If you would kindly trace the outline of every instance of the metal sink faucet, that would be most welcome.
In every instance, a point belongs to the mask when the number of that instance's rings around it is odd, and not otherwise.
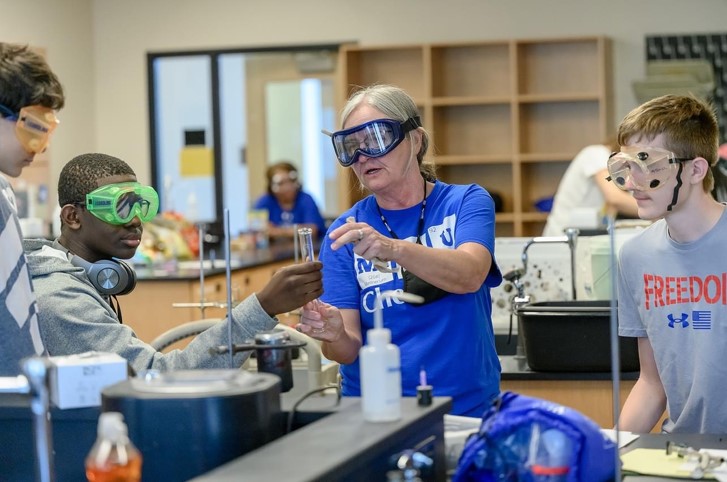
[[[580,230],[576,228],[566,228],[564,236],[545,236],[535,237],[526,243],[521,256],[523,265],[521,277],[527,272],[528,261],[528,257],[527,253],[529,248],[534,244],[557,243],[564,243],[568,245],[570,252],[571,290],[572,288],[572,299],[576,300],[576,265],[575,261],[576,251],[576,241]]]
[[[576,239],[579,233],[578,228],[567,228],[564,236],[540,237],[535,237],[528,241],[524,247],[521,256],[523,267],[509,272],[503,275],[504,280],[512,284],[516,290],[516,294],[511,299],[511,306],[510,308],[512,324],[512,315],[517,316],[518,324],[518,333],[516,351],[514,358],[517,362],[520,370],[525,369],[526,363],[526,355],[520,310],[531,303],[531,297],[525,293],[525,284],[522,279],[527,272],[528,262],[528,249],[534,244],[559,243],[564,243],[568,245],[570,250],[570,256],[572,299],[575,300],[576,296],[575,267],[575,255]]]
[[[512,327],[512,316],[517,316],[517,339],[516,350],[514,358],[517,362],[520,370],[524,370],[526,363],[526,354],[524,344],[524,337],[522,333],[522,325],[519,310],[530,303],[531,299],[530,296],[525,294],[525,285],[521,277],[525,274],[524,269],[516,269],[503,275],[504,280],[512,283],[516,290],[516,294],[511,298],[510,317],[511,329]]]

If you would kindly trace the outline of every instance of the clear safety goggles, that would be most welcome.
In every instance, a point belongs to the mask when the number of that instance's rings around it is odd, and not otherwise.
[[[158,213],[159,199],[157,192],[150,186],[144,186],[137,182],[126,182],[106,185],[99,188],[86,195],[86,202],[81,204],[96,217],[109,224],[120,225],[126,224],[138,216],[142,222],[148,222]]]
[[[662,148],[654,147],[634,146],[632,147],[623,147],[620,152],[612,153],[607,163],[607,167],[609,174],[608,181],[613,181],[616,186],[623,190],[636,189],[642,191],[654,190],[662,186],[673,177],[680,163],[693,160],[689,158],[678,158],[674,153]],[[626,185],[630,180],[631,186]]]
[[[288,185],[292,186],[297,185],[298,181],[298,176],[296,172],[291,171],[286,173],[278,173],[272,176],[270,185],[273,192],[277,192],[285,186]]]
[[[342,166],[348,167],[358,161],[361,154],[365,156],[374,158],[386,155],[399,145],[404,139],[406,133],[422,125],[418,116],[402,122],[391,119],[377,119],[348,129],[330,133],[337,158]]]
[[[14,112],[5,106],[0,105],[0,111],[7,120],[16,121],[16,135],[20,142],[26,150],[37,154],[43,152],[49,145],[51,135],[56,128],[60,121],[57,118],[53,109],[37,105],[23,107],[18,113]]]

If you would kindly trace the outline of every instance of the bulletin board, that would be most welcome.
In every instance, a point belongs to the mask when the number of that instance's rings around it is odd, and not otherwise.
[[[715,88],[713,100],[720,127],[720,143],[727,141],[727,100],[726,96],[727,80],[727,33],[717,33],[713,34],[673,35],[658,35],[646,37],[646,61],[661,60],[671,60],[684,59],[689,60],[704,59],[709,61],[712,65],[714,72]]]

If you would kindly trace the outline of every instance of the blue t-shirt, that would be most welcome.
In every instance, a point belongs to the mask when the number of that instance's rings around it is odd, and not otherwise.
[[[253,209],[266,209],[269,214],[269,221],[276,226],[290,226],[294,224],[313,224],[317,226],[318,230],[318,236],[322,237],[326,231],[325,221],[322,216],[312,196],[302,191],[299,191],[296,198],[292,211],[283,210],[275,197],[268,193],[260,197],[255,204]]]
[[[495,215],[493,199],[482,187],[475,185],[451,185],[438,181],[427,200],[425,215],[425,233],[421,241],[425,246],[453,250],[463,243],[472,242],[485,246],[493,256],[493,265],[484,283],[477,292],[466,294],[450,294],[439,300],[420,306],[389,300],[384,303],[383,318],[384,326],[392,331],[392,341],[400,348],[403,392],[404,396],[415,396],[420,370],[424,369],[435,396],[453,396],[453,414],[479,417],[499,392],[500,366],[495,347],[491,313],[490,288],[501,284],[502,276],[494,260]],[[372,328],[376,295],[384,290],[404,289],[400,272],[385,273],[375,270],[371,262],[355,254],[351,243],[335,251],[330,248],[331,240],[325,237],[319,257],[323,263],[324,301],[341,309],[359,309],[365,344],[367,330]],[[382,211],[391,228],[400,239],[415,242],[422,203],[406,209]],[[379,215],[374,196],[369,196],[356,204],[332,223],[331,230],[343,224],[348,216],[354,216],[358,222],[365,222],[381,233],[390,236]],[[341,366],[344,396],[360,396],[360,370],[358,359],[353,363]]]

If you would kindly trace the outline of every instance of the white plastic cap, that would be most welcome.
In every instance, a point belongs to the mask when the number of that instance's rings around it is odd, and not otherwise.
[[[368,344],[375,345],[385,345],[391,342],[391,334],[390,330],[385,328],[380,329],[372,329],[368,330],[367,335],[367,340]]]
[[[116,412],[102,412],[99,418],[98,429],[98,436],[109,440],[116,441],[127,437],[128,433],[127,427],[124,421],[123,414]]]

